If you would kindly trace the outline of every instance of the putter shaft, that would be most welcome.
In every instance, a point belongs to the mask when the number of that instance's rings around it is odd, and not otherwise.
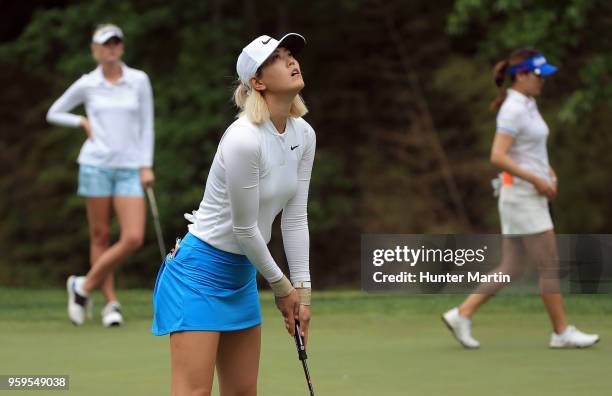
[[[307,356],[304,343],[301,334],[300,324],[297,319],[295,322],[295,337],[294,335],[297,350],[298,354],[298,358],[302,363],[303,368],[305,375],[309,391],[311,396],[314,396],[314,392],[307,364],[306,362]]]
[[[153,217],[155,230],[161,257],[163,262],[166,252],[165,244],[163,238],[158,209],[155,197],[152,187],[147,187],[146,192],[150,205],[151,210]]]

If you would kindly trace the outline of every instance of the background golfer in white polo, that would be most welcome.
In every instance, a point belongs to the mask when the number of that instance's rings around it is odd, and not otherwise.
[[[543,55],[534,50],[520,49],[511,53],[508,58],[498,62],[494,71],[495,81],[500,90],[490,107],[497,112],[497,129],[491,152],[491,162],[503,171],[498,204],[503,235],[502,248],[502,262],[492,273],[502,272],[513,277],[520,276],[531,258],[538,267],[540,293],[550,319],[553,331],[549,343],[550,348],[590,347],[600,339],[597,334],[585,334],[566,322],[559,280],[559,262],[554,230],[548,203],[554,199],[557,192],[557,177],[548,160],[547,143],[549,129],[539,112],[534,97],[541,94],[546,77],[556,72],[557,68],[547,62]],[[502,283],[483,284],[459,306],[444,313],[443,319],[457,340],[466,348],[477,348],[481,345],[471,334],[471,317],[502,285]],[[506,91],[502,84],[508,75],[512,86]]]

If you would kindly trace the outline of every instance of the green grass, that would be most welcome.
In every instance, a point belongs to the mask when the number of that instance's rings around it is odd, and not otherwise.
[[[315,293],[309,348],[309,365],[317,395],[556,395],[610,395],[612,387],[612,299],[608,296],[570,296],[565,299],[570,322],[586,330],[599,332],[604,340],[591,350],[548,350],[549,324],[538,296],[500,296],[493,300],[476,316],[474,332],[484,346],[478,351],[465,351],[457,345],[439,319],[440,312],[461,301],[462,295],[371,295],[349,291]],[[32,290],[0,289],[0,374],[70,374],[70,395],[168,395],[170,382],[168,337],[153,337],[150,333],[150,291],[133,290],[120,292],[127,322],[123,328],[105,329],[99,323],[99,317],[80,328],[73,327],[65,317],[64,293],[60,290]],[[262,307],[264,316],[259,395],[307,395],[306,385],[292,340],[285,332],[270,295],[262,292]],[[42,391],[30,392],[22,391],[19,395],[49,393]]]

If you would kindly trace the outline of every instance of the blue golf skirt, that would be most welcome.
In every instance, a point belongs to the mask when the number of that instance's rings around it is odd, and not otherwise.
[[[201,240],[188,232],[181,242],[173,258],[167,255],[158,273],[153,294],[154,313],[152,325],[152,335],[160,336],[179,331],[234,331],[248,328],[261,324],[261,314],[256,279],[256,269],[245,255],[235,254],[218,249]]]

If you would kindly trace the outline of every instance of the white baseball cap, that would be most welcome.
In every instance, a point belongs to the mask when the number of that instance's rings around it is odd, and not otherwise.
[[[92,38],[92,42],[98,44],[103,44],[110,39],[114,37],[118,38],[123,40],[123,33],[121,29],[117,26],[112,24],[108,24],[96,30]]]
[[[301,35],[296,33],[288,33],[278,40],[266,35],[262,35],[254,40],[244,48],[238,58],[236,66],[237,73],[240,80],[246,87],[250,89],[249,80],[256,75],[257,70],[278,47],[282,47],[290,50],[293,55],[297,54],[304,46],[306,42],[305,38]]]

